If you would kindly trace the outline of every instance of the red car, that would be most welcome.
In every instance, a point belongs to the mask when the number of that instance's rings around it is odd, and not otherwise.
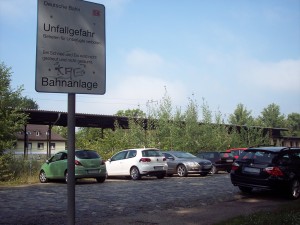
[[[225,151],[227,152],[231,152],[235,159],[237,159],[242,152],[248,148],[232,148]]]

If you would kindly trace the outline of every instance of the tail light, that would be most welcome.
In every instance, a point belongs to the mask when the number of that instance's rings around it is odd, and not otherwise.
[[[231,169],[234,171],[238,170],[240,166],[238,163],[234,162],[232,165]]]
[[[166,158],[163,158],[163,161],[166,161]]]
[[[151,162],[151,159],[149,158],[142,158],[138,161],[141,162]]]
[[[283,172],[281,171],[279,167],[268,167],[264,169],[267,173],[273,176],[284,176]]]
[[[82,164],[77,160],[75,160],[75,166],[82,166]]]
[[[105,165],[105,160],[100,160],[100,165]]]

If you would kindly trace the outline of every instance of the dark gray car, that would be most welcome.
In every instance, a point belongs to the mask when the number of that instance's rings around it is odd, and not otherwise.
[[[177,174],[181,177],[185,177],[189,174],[199,174],[203,176],[205,176],[209,173],[212,168],[212,164],[209,160],[203,159],[201,159],[190,153],[182,151],[175,151],[171,150],[173,151],[163,151],[162,153],[165,157],[167,161],[168,167],[167,174],[168,176],[172,176],[173,174]]]

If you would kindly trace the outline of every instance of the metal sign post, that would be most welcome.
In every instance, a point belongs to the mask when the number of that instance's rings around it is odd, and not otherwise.
[[[67,216],[69,225],[75,225],[75,125],[75,108],[76,98],[75,94],[105,94],[106,82],[105,37],[105,7],[101,4],[72,0],[38,0],[38,27],[37,38],[36,61],[36,76],[35,89],[39,92],[68,93],[68,150],[67,183],[68,203]]]
[[[72,94],[68,94],[68,148],[68,160],[67,169],[68,173],[67,182],[67,195],[68,200],[67,211],[68,225],[74,225],[75,223],[75,108],[76,98],[75,94],[70,93]]]

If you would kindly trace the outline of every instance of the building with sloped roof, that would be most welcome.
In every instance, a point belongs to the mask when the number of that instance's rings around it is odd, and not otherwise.
[[[45,155],[49,156],[56,153],[58,151],[66,149],[66,139],[59,135],[51,131],[47,125],[43,125],[27,124],[26,129],[22,131],[17,133],[17,140],[15,148],[11,151],[17,155]]]

